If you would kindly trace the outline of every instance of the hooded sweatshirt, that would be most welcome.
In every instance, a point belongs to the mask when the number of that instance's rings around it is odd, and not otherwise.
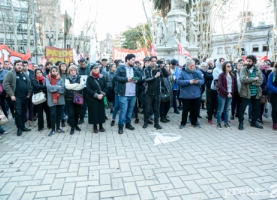
[[[213,71],[213,80],[211,84],[211,88],[212,90],[216,90],[218,89],[214,86],[214,82],[215,80],[217,81],[219,76],[223,71],[222,72],[222,67],[220,63],[219,58],[216,62],[216,65]]]

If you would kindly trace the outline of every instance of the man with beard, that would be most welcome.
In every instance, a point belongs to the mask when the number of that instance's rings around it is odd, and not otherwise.
[[[255,55],[250,55],[246,58],[247,60],[247,66],[243,67],[241,70],[240,74],[241,84],[240,97],[242,98],[238,116],[239,118],[239,125],[238,129],[243,130],[244,113],[246,108],[251,102],[252,106],[252,117],[251,126],[256,128],[263,129],[264,128],[257,123],[259,107],[260,98],[262,95],[262,91],[261,87],[260,87],[263,82],[263,78],[262,73],[259,68],[255,65],[257,63],[257,59]]]
[[[10,62],[6,60],[5,62],[4,60],[4,69],[8,71],[12,70],[11,69],[11,63]]]
[[[4,78],[3,85],[4,89],[6,90],[7,96],[11,98],[11,100],[13,103],[15,111],[15,122],[17,126],[18,130],[17,132],[17,136],[21,136],[23,131],[28,131],[32,130],[25,127],[26,118],[27,106],[27,102],[28,98],[30,98],[32,90],[31,88],[31,84],[29,78],[26,74],[22,72],[22,61],[18,60],[14,62],[14,70],[8,72]]]

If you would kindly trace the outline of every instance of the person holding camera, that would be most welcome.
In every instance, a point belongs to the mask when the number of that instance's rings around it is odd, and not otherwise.
[[[145,103],[144,119],[144,123],[143,128],[147,128],[151,109],[153,109],[154,115],[154,127],[157,129],[162,129],[162,128],[159,124],[160,105],[161,91],[161,83],[162,77],[168,77],[169,75],[165,68],[163,66],[165,65],[160,65],[160,69],[156,63],[157,62],[157,58],[156,56],[152,56],[149,58],[150,64],[148,67],[146,67],[144,72],[145,74],[146,89],[145,90],[145,99],[146,105]]]
[[[198,111],[201,99],[201,88],[200,86],[204,84],[204,80],[201,72],[195,68],[195,61],[191,59],[189,59],[186,63],[186,67],[182,69],[181,73],[180,73],[178,78],[177,83],[180,88],[180,99],[182,99],[183,109],[181,125],[179,126],[180,130],[184,128],[187,122],[188,113],[190,110],[190,114],[191,124],[196,128],[201,128],[199,124],[197,123]]]

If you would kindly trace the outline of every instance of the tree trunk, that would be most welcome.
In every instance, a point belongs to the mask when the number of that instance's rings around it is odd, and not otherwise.
[[[14,39],[13,37],[14,41],[14,47],[15,51],[18,51],[17,38],[17,24],[16,22],[14,9],[13,5],[13,1],[10,1],[10,5],[12,14],[12,18],[14,31],[13,30]]]
[[[2,9],[0,5],[1,18],[2,24],[2,25],[4,32],[4,39],[3,44],[5,45],[6,44],[6,40],[7,34],[5,22],[3,10]]]
[[[55,26],[56,30],[55,33],[56,31],[55,41],[56,39],[55,45],[58,49],[58,44],[59,30],[58,29],[59,25],[58,27],[59,17],[60,17],[58,13],[59,13],[59,11],[60,1],[58,0],[58,2],[56,2],[56,28]]]
[[[76,0],[74,0],[74,13],[72,21],[72,31],[71,35],[72,33],[71,44],[71,48],[74,48],[74,27],[75,23],[76,9]]]

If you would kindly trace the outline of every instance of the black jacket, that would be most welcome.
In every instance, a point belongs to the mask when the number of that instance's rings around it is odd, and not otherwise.
[[[41,81],[40,84],[36,79],[32,79],[31,82],[33,89],[33,93],[35,94],[41,92],[45,93],[47,96],[47,89],[45,84],[45,80],[43,85]]]
[[[204,74],[204,77],[205,83],[208,89],[209,88],[210,90],[211,86],[213,79],[213,73],[208,73],[207,71],[209,70],[213,70],[213,68],[208,68],[207,70]]]
[[[115,74],[114,81],[118,82],[117,83],[117,90],[119,95],[121,96],[125,96],[126,86],[127,81],[128,83],[128,77],[127,79],[125,65],[121,65],[117,67]],[[134,77],[139,77],[138,83],[142,81],[141,77],[141,73],[139,71],[136,67],[133,67],[134,73]],[[137,86],[136,88],[136,93],[137,91]]]
[[[160,94],[161,86],[161,82],[163,77],[167,78],[169,75],[165,68],[161,68],[155,67],[154,71],[151,66],[149,66],[145,69],[144,74],[145,72],[145,81],[147,84],[145,91],[145,93],[151,95]],[[156,78],[155,79],[155,75],[159,72],[161,73],[160,77]]]
[[[66,89],[65,92],[65,98],[70,100],[72,99],[73,101],[74,95],[75,91],[76,92],[80,94],[83,94],[83,90],[70,90]],[[68,77],[65,79],[69,80],[70,84],[77,83],[79,83],[80,85],[81,77],[80,75],[77,75],[77,77],[75,81],[73,81]]]
[[[238,90],[237,79],[237,75],[238,71],[236,70],[235,69],[232,73],[234,74],[234,81],[235,79],[234,86],[234,94],[237,94],[235,95],[239,94]]]

